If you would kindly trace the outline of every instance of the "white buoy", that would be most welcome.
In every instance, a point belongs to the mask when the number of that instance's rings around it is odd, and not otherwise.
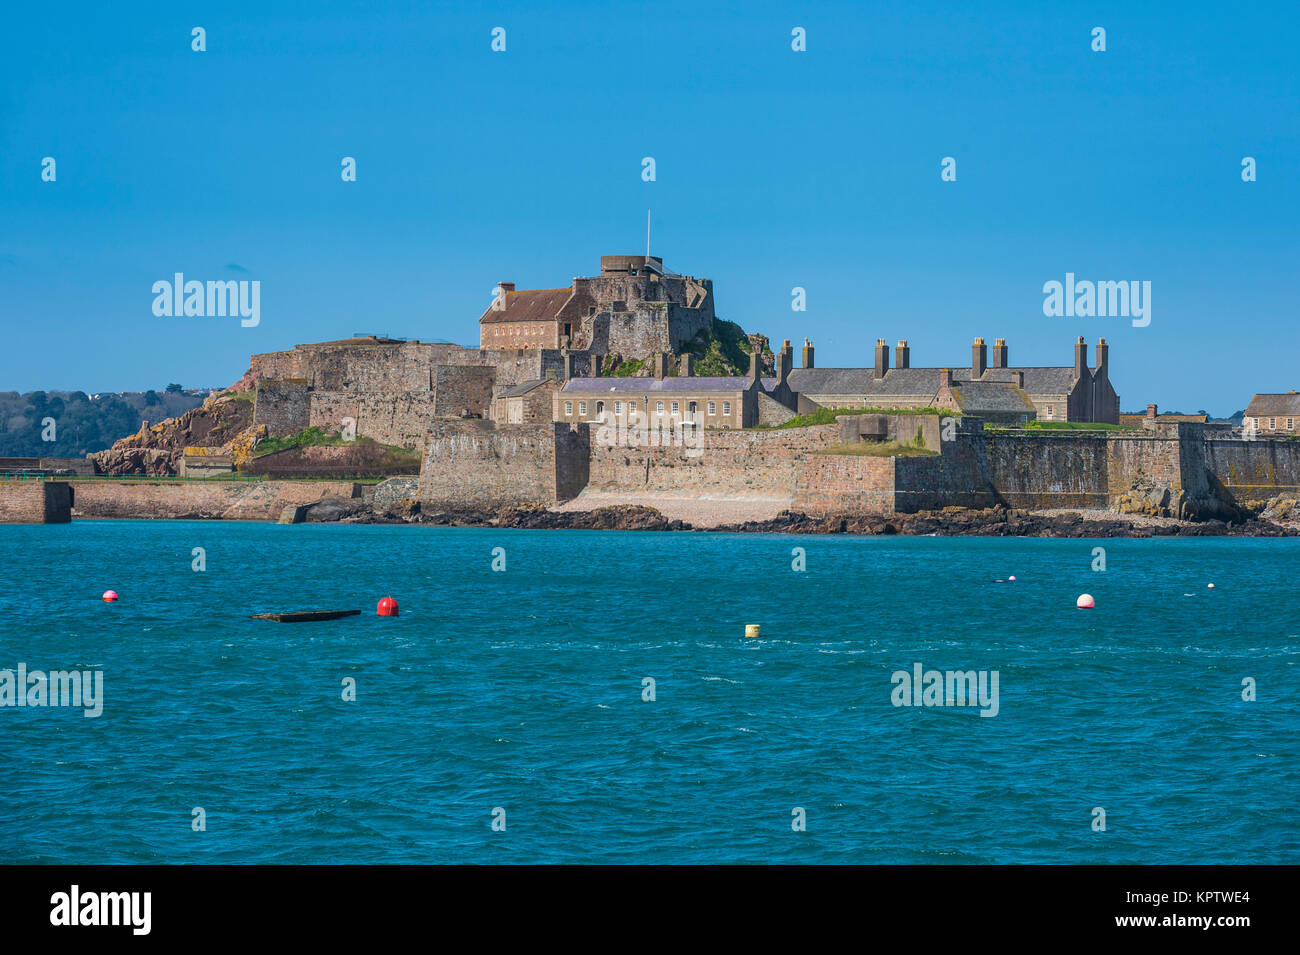
[[[1207,588],[1209,589],[1213,589],[1215,588],[1215,584],[1211,582],[1207,584]]]
[[[1083,594],[1078,597],[1076,604],[1077,608],[1082,609],[1093,609],[1095,606],[1094,598],[1088,594]]]
[[[760,635],[760,624],[747,624],[745,627],[745,638],[758,638]]]
[[[1007,578],[1009,580],[1008,581],[1012,582],[1016,581],[1016,576],[1012,575]]]

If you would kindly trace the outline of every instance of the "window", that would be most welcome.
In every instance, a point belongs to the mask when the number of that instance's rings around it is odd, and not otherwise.
[[[694,416],[697,412],[697,402],[691,400],[688,404],[688,411],[690,415]]]
[[[711,400],[708,404],[708,415],[713,416],[716,414],[716,403]]]
[[[579,414],[583,416],[587,415],[587,402],[582,400],[579,404]]]
[[[1268,426],[1270,430],[1276,430],[1276,418],[1270,417]]]
[[[731,413],[731,402],[727,401],[723,401],[723,410],[722,412],[724,416],[729,416]]]
[[[615,414],[622,414],[623,410],[621,401],[616,401],[614,408]]]
[[[596,413],[597,417],[603,416],[604,411],[604,401],[596,401]]]
[[[1288,431],[1294,430],[1294,419],[1289,416],[1286,420],[1286,426]]]
[[[664,401],[657,401],[657,413],[662,415],[664,412]]]
[[[679,402],[673,401],[671,404],[671,410],[673,415],[679,414]]]
[[[564,403],[565,415],[567,416],[571,416],[573,412],[573,407],[571,401],[567,401]]]

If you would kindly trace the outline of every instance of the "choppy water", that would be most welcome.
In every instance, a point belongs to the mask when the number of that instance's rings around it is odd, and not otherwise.
[[[71,709],[0,708],[0,862],[1300,862],[1295,810],[1299,787],[1300,541],[1231,539],[1063,540],[823,537],[174,522],[77,522],[66,526],[0,527],[0,669],[103,668],[105,704],[98,720]],[[891,674],[919,662],[927,668],[998,670],[1000,713],[981,719],[976,709],[893,707]],[[363,616],[330,623],[285,625],[246,619],[254,611],[319,607],[363,608]],[[401,602],[399,619],[377,619],[373,607],[388,592]],[[792,572],[792,547],[806,549],[807,572]],[[206,572],[192,571],[192,548],[206,548]],[[1245,677],[1258,681],[1258,701],[1241,700]],[[793,808],[806,810],[807,832],[791,831]],[[493,547],[505,547],[506,572],[491,570]],[[1096,611],[1073,609],[1082,591],[1097,597]],[[1107,571],[1091,570],[1096,545],[1106,547]],[[1092,831],[1093,807],[1105,808],[1107,831]],[[191,831],[193,808],[206,810],[206,832]],[[341,700],[344,678],[356,679],[357,701]],[[643,677],[655,679],[655,701],[643,702]],[[505,809],[506,831],[491,829],[494,808]],[[744,640],[744,624],[761,623],[761,639]],[[123,596],[115,606],[97,599],[110,586]]]

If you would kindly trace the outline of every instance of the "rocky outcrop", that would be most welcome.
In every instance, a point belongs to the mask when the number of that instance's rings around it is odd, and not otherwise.
[[[138,433],[115,441],[110,449],[90,455],[98,473],[159,475],[176,473],[177,465],[186,447],[212,448],[212,453],[231,456],[237,469],[250,457],[253,448],[266,429],[253,425],[253,403],[247,398],[224,394],[208,398],[201,407],[154,425],[144,422]]]
[[[111,475],[169,476],[176,472],[178,460],[183,452],[139,447],[119,448],[115,446],[111,449],[87,455],[94,463],[96,473]]]

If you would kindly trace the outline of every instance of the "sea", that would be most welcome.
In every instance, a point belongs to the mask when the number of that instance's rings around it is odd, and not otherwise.
[[[67,525],[0,527],[0,863],[1300,863],[1300,832],[1293,819],[1300,789],[1300,540],[1235,538],[1035,539],[469,529],[443,527],[77,520]],[[18,665],[32,672],[101,672],[96,705],[16,706]],[[287,624],[249,618],[251,613],[356,608],[361,614],[328,622]],[[961,675],[973,672],[987,694],[960,697]],[[397,618],[375,614],[386,595],[399,602]]]

